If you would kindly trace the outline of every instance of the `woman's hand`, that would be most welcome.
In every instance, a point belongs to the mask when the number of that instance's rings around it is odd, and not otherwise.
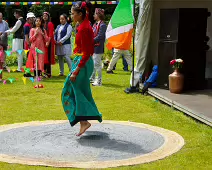
[[[71,74],[70,79],[73,83],[74,81],[75,83],[77,75],[75,74]]]
[[[46,42],[46,47],[50,46],[49,45],[49,42]]]
[[[76,78],[80,71],[80,67],[77,67],[75,71],[71,74],[70,79],[72,82],[76,81]]]
[[[35,36],[37,36],[39,32],[40,29],[37,27],[35,31]]]
[[[56,43],[61,46],[62,46],[62,43],[60,42]]]

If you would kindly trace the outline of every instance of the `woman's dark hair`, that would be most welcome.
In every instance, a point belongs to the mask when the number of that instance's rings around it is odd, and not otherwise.
[[[62,16],[67,20],[68,20],[68,16],[67,15],[63,13],[64,14],[59,15]]]
[[[23,16],[23,13],[21,9],[15,9],[15,11],[14,12],[20,16]]]
[[[86,15],[86,11],[87,11],[89,16],[88,16],[89,18],[87,19],[91,20],[92,19],[92,15],[91,13],[92,9],[92,5],[89,0],[88,0],[81,2],[82,1],[77,1],[77,2],[73,4],[72,9],[78,13],[82,13],[82,18],[85,19]]]
[[[105,16],[103,15],[98,15],[99,19],[103,21],[105,20]]]
[[[42,26],[43,25],[44,27],[44,23],[43,16],[45,13],[48,17],[47,24],[45,24],[45,30],[48,31],[48,22],[50,22],[50,16],[49,12],[43,12],[42,18],[43,22]]]
[[[48,17],[48,21],[46,22],[50,22],[50,16],[49,12],[43,12],[42,18],[45,13]]]
[[[41,23],[40,27],[43,33],[44,33],[44,26],[43,22],[44,24],[42,17],[36,17],[35,21],[33,25],[33,28],[36,28],[36,24],[35,23],[37,19],[40,19]]]

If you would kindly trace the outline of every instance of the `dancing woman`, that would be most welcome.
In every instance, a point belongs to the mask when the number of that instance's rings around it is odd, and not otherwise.
[[[91,6],[91,2],[76,2],[72,7],[71,11],[72,19],[79,24],[77,31],[75,43],[75,47],[74,51],[75,57],[73,62],[71,74],[67,77],[65,81],[64,86],[62,93],[62,102],[64,110],[72,127],[80,121],[80,130],[77,136],[82,135],[91,125],[87,120],[98,120],[100,123],[102,120],[102,116],[99,112],[93,99],[90,87],[90,83],[89,79],[93,71],[94,66],[93,61],[91,56],[93,55],[94,51],[94,38],[93,31],[88,18],[89,10]]]

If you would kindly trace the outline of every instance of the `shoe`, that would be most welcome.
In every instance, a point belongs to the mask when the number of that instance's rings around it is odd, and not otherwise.
[[[21,70],[17,70],[14,72],[23,72]]]
[[[96,81],[94,79],[90,79],[90,83],[94,83]]]
[[[24,76],[25,77],[34,77],[29,73],[25,73]]]
[[[60,73],[58,76],[63,76],[65,75]]]
[[[97,80],[93,83],[91,84],[94,86],[102,86],[102,84],[101,80]]]
[[[44,72],[43,75],[44,78],[51,78],[51,74],[47,73]]]
[[[109,72],[109,69],[106,73],[110,74],[114,74],[114,73],[111,69]]]
[[[139,93],[139,88],[134,86],[129,88],[128,88],[123,91],[128,94],[135,93]]]

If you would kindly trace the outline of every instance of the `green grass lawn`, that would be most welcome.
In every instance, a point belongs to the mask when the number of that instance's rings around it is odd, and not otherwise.
[[[174,110],[167,106],[155,101],[155,99],[149,96],[143,96],[139,94],[134,94],[128,95],[123,92],[124,89],[129,86],[130,73],[122,71],[121,63],[118,63],[118,70],[114,71],[118,74],[111,75],[103,73],[103,87],[92,87],[93,96],[100,111],[103,115],[103,119],[108,120],[118,120],[139,122],[161,127],[167,129],[177,132],[185,139],[185,147],[177,153],[165,159],[151,163],[128,167],[112,168],[115,169],[127,170],[148,169],[178,169],[187,169],[191,170],[198,169],[212,169],[212,129],[205,125],[196,121],[180,112]],[[59,69],[57,64],[53,68],[53,78],[41,82],[46,87],[37,91],[33,88],[34,84],[28,80],[26,85],[23,84],[22,77],[23,73],[9,73],[3,72],[3,78],[18,78],[18,80],[11,85],[8,81],[6,85],[0,84],[0,125],[39,120],[63,120],[67,118],[63,111],[60,99],[61,91],[63,86],[64,78],[57,77],[58,71]],[[47,169],[52,170],[58,168],[51,168],[11,164],[0,162],[0,170],[5,170],[9,169],[14,170],[24,170],[33,169],[40,170]]]

